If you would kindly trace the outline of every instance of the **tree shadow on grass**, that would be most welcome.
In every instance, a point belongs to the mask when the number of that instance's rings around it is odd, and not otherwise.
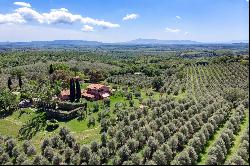
[[[28,139],[26,140],[28,140],[32,138],[34,136],[40,131],[44,129],[46,126],[46,115],[43,113],[39,113],[38,115],[29,121],[24,125],[23,125],[19,131],[18,138],[22,140]]]
[[[4,118],[9,116],[13,114],[13,112],[11,111],[6,111],[0,110],[0,119],[4,119]]]

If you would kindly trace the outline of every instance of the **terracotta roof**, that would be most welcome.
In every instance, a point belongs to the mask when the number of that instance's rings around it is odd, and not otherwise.
[[[106,85],[98,84],[91,84],[86,88],[95,89],[99,89],[105,86]]]
[[[60,95],[63,96],[69,96],[70,94],[70,90],[64,90],[62,91],[61,91]]]
[[[96,97],[95,96],[91,94],[87,93],[86,93],[81,94],[85,97],[92,98]]]

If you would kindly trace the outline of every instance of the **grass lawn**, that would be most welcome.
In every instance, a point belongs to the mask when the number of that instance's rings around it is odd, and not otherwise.
[[[18,132],[21,127],[21,125],[15,123],[11,120],[6,118],[4,119],[0,119],[0,134],[2,135],[6,135],[10,136],[15,137],[18,135]]]
[[[34,117],[34,113],[32,109],[25,109],[25,113],[22,115],[20,115],[20,111],[17,111],[15,112],[11,115],[2,119],[0,119],[0,134],[5,135],[16,137],[18,136],[18,132],[21,127],[27,122]],[[29,115],[31,116],[26,116]]]
[[[183,92],[181,92],[181,89],[178,94],[179,95],[172,95],[171,93],[171,95],[174,99],[178,101],[179,100],[181,100],[187,97],[188,93],[187,95],[187,91]]]
[[[15,112],[11,115],[5,118],[1,119],[0,120],[0,134],[2,135],[6,135],[18,138],[19,134],[19,130],[25,126],[26,124],[27,126],[31,123],[32,119],[36,117],[39,113],[32,111],[34,110],[26,109],[27,112],[30,112],[30,114],[22,114],[20,117],[20,110],[19,110]],[[88,143],[92,141],[93,140],[99,140],[100,138],[100,126],[98,122],[96,122],[96,126],[88,128],[87,126],[88,118],[83,119],[85,120],[79,121],[76,119],[71,120],[66,122],[59,122],[60,127],[64,126],[70,129],[70,130],[80,143]],[[55,135],[59,130],[59,128],[53,131],[48,132],[50,131],[45,130],[45,127],[39,127],[39,131],[35,133],[31,139],[31,141],[36,147],[40,146],[41,141],[45,138],[48,137]],[[93,113],[93,115],[97,120],[97,113]],[[32,127],[31,129],[26,131],[33,131]]]

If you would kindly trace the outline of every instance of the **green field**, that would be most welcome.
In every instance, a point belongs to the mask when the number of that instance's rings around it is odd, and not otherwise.
[[[249,163],[249,133],[248,129],[249,119],[249,66],[247,62],[249,58],[241,55],[249,53],[247,49],[240,45],[232,47],[237,50],[234,56],[216,56],[215,52],[219,46],[197,46],[187,47],[183,45],[172,48],[144,46],[120,47],[110,45],[96,48],[89,48],[77,50],[46,50],[8,51],[0,52],[0,165],[9,164],[20,165],[24,164],[49,165],[143,165],[219,165],[230,164],[243,165]],[[110,98],[96,101],[90,101],[80,97],[80,93],[93,83],[102,84],[110,88]],[[69,95],[70,101],[60,101],[62,89],[69,89]],[[95,88],[95,95],[107,90]],[[21,110],[20,105],[29,107]],[[16,59],[22,60],[18,64]]]
[[[42,121],[39,123],[33,123],[37,118],[44,114],[42,113],[38,113],[36,109],[27,108],[27,109],[18,110],[10,116],[0,119],[0,134],[5,135],[12,136],[16,138],[20,138],[23,136],[19,132],[20,129],[23,128],[26,130],[27,135],[25,135],[25,138],[30,137],[31,141],[34,145],[38,147],[44,138],[53,136],[58,133],[60,127],[61,127],[65,127],[69,129],[78,141],[82,144],[87,144],[94,140],[99,142],[101,137],[100,130],[100,124],[97,120],[98,116],[98,113],[106,109],[110,109],[110,116],[116,116],[113,111],[115,108],[115,104],[119,102],[124,104],[126,106],[123,108],[129,108],[129,101],[125,97],[121,96],[110,96],[110,108],[105,108],[103,101],[99,100],[100,101],[87,101],[87,116],[82,120],[74,119],[64,122],[59,122],[60,126],[57,130],[51,131],[47,131],[45,126]],[[88,119],[92,115],[96,120],[96,125],[94,126],[88,127]],[[133,96],[134,106],[139,107],[141,102]],[[159,100],[161,94],[155,92],[151,99]],[[99,111],[97,112],[92,112],[93,106],[97,102],[99,106]],[[146,99],[146,90],[141,90],[141,94],[142,98]],[[89,84],[87,83],[83,85],[85,87]],[[180,99],[182,95],[184,95],[180,94]],[[25,112],[22,115],[21,112]],[[175,97],[179,98],[178,96]]]

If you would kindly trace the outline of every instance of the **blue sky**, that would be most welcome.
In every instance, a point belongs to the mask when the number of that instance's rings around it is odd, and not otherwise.
[[[21,41],[44,40],[58,40],[62,39],[93,40],[107,42],[114,42],[127,41],[139,38],[144,38],[168,40],[193,40],[207,42],[213,42],[237,40],[248,40],[249,32],[249,2],[246,0],[69,0],[11,0],[0,0],[0,41]]]

